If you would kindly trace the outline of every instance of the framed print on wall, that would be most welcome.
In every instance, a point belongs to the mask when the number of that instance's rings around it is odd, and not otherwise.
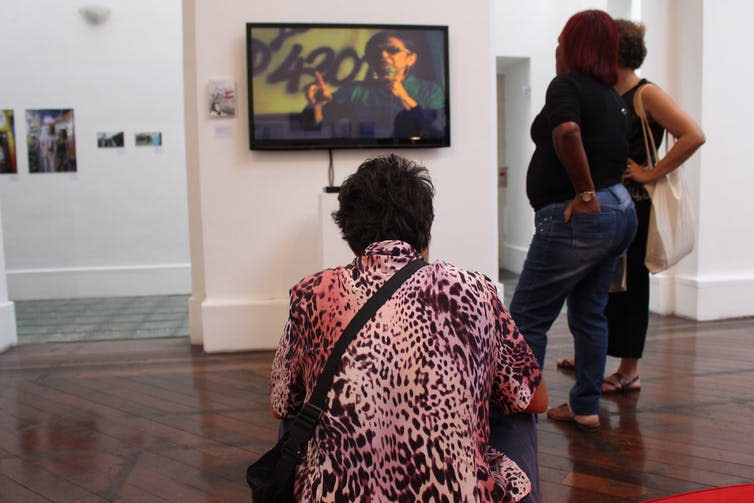
[[[28,159],[30,173],[77,172],[74,124],[74,111],[70,109],[26,109]]]
[[[161,132],[136,132],[135,135],[135,146],[162,146],[162,136]]]
[[[208,88],[209,112],[211,117],[234,117],[236,112],[236,97],[235,82],[230,79],[213,79],[209,81]]]
[[[14,114],[13,110],[0,110],[0,174],[17,174],[16,150],[15,143],[14,120]]]
[[[97,132],[97,144],[98,148],[120,148],[124,147],[124,131],[118,132]]]

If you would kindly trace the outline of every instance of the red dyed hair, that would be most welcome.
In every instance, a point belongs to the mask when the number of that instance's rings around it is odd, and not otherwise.
[[[619,39],[616,25],[614,21],[606,12],[599,10],[586,10],[574,14],[568,21],[562,31],[559,40],[561,55],[566,70],[585,73],[589,74],[607,86],[613,86],[617,81],[617,74]]]

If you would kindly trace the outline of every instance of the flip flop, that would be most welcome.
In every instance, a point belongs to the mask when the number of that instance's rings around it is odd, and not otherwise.
[[[563,359],[558,359],[556,362],[556,367],[559,369],[569,371],[575,371],[575,367],[574,363],[572,363],[570,358],[565,358]]]
[[[603,380],[602,394],[609,394],[622,393],[634,391],[638,391],[641,389],[641,385],[634,385],[639,380],[639,376],[637,375],[630,380],[626,380],[622,374],[616,372]],[[610,380],[612,379],[617,379],[617,381]],[[607,385],[607,390],[605,387]]]

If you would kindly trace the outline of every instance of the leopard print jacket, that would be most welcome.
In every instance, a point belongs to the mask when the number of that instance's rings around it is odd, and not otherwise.
[[[295,491],[297,502],[401,502],[436,501],[459,502],[516,501],[530,492],[529,479],[512,460],[488,447],[490,401],[511,414],[527,407],[542,376],[532,353],[499,298],[494,284],[480,273],[466,271],[437,260],[415,273],[362,329],[346,350],[327,399],[328,407],[316,429],[305,456],[297,469]],[[394,272],[420,254],[404,241],[375,242],[348,266],[325,270],[302,280],[290,290],[290,314],[274,359],[271,377],[271,402],[274,412],[285,418],[293,418],[312,391],[334,344],[358,309]]]

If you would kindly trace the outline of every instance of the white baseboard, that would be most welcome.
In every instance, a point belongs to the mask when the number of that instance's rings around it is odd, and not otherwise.
[[[702,321],[754,316],[754,303],[750,302],[754,295],[754,277],[713,277],[701,278],[680,274],[656,274],[650,277],[650,311],[665,315],[673,314],[698,321]]]
[[[14,300],[130,296],[182,294],[189,294],[191,290],[191,281],[190,264],[165,264],[140,266],[88,267],[67,268],[13,269],[7,270],[8,297]]]
[[[657,314],[664,315],[673,315],[675,307],[675,297],[673,276],[661,273],[656,275],[650,275],[650,311]]]
[[[286,296],[286,298],[247,302],[214,300],[204,300],[201,307],[202,335],[203,347],[206,352],[219,352],[249,350],[274,350],[277,346],[287,320],[289,300]]]
[[[528,247],[512,245],[506,243],[503,250],[502,268],[520,275],[523,268],[528,251]]]
[[[0,305],[0,353],[11,347],[18,344],[14,302],[2,302]]]
[[[204,338],[203,337],[202,312],[202,303],[204,299],[193,294],[188,301],[189,329],[190,343],[193,345],[203,345]]]

